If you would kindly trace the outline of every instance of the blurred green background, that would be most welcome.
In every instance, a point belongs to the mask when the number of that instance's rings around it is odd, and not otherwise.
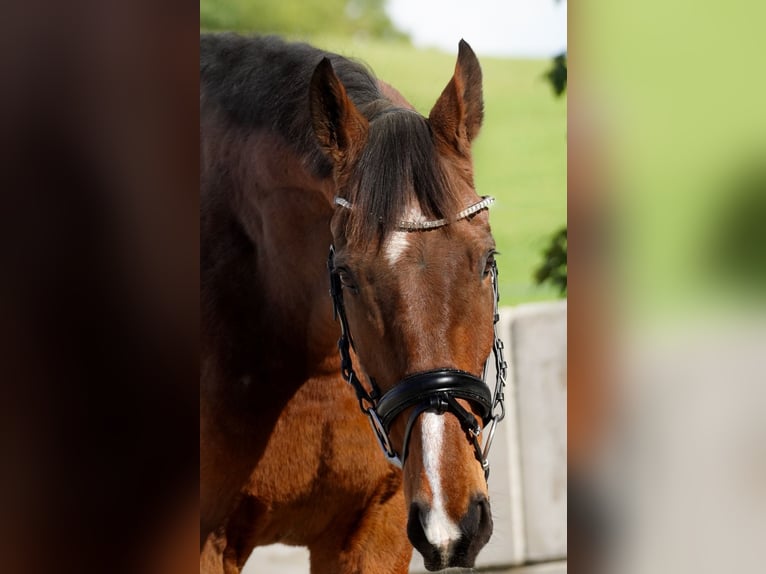
[[[552,64],[549,60],[528,60],[488,57],[478,54],[484,74],[485,119],[483,129],[474,146],[477,193],[496,197],[497,201],[491,212],[491,220],[499,251],[501,302],[505,305],[558,298],[560,291],[555,285],[535,282],[535,272],[541,265],[552,236],[566,224],[566,98],[556,97],[546,76]],[[451,53],[414,48],[405,33],[397,30],[385,12],[385,0],[329,0],[294,3],[271,0],[200,0],[200,24],[203,31],[234,30],[240,32],[276,33],[366,62],[378,76],[395,86],[422,114],[427,114],[453,73],[459,38],[455,37],[455,51]]]
[[[661,2],[619,3],[600,0],[584,5],[573,22],[573,34],[580,39],[578,77],[587,78],[587,105],[579,109],[597,108],[601,161],[609,181],[609,216],[614,235],[608,265],[625,314],[639,321],[720,310],[766,304],[766,109],[764,93],[766,37],[763,32],[766,8],[762,3],[741,1],[695,4]],[[583,121],[573,116],[574,125]]]

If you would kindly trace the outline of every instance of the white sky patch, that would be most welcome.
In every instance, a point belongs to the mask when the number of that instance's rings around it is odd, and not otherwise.
[[[460,530],[456,524],[450,520],[445,510],[441,478],[441,458],[444,454],[442,449],[444,436],[444,416],[434,413],[427,412],[422,415],[421,424],[423,463],[426,476],[431,488],[432,494],[431,508],[425,521],[424,528],[426,537],[431,544],[438,548],[445,548],[460,537]]]
[[[567,50],[567,0],[473,0],[469,3],[464,0],[387,0],[386,9],[394,24],[410,34],[417,47],[435,47],[450,53],[456,53],[459,39],[464,38],[479,56],[506,56],[536,58],[548,58]]]

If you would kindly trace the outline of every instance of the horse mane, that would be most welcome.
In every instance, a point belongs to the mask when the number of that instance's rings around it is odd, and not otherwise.
[[[349,240],[366,241],[376,235],[381,241],[397,226],[411,207],[418,206],[424,216],[431,218],[448,217],[456,212],[456,200],[439,161],[435,140],[428,120],[414,110],[398,107],[384,96],[373,73],[362,63],[300,43],[289,43],[276,36],[248,37],[230,33],[200,35],[200,80],[205,99],[215,105],[233,125],[248,129],[266,129],[282,136],[303,159],[308,170],[319,178],[330,177],[333,167],[320,148],[313,130],[309,107],[310,79],[318,63],[327,56],[351,100],[370,122],[368,138],[348,187],[354,209],[347,222],[347,232]]]
[[[309,82],[314,69],[323,57],[328,57],[355,104],[359,106],[381,98],[375,77],[362,64],[315,48],[305,43],[289,43],[276,36],[248,37],[230,33],[217,34],[202,34],[200,38],[200,80],[206,98],[214,103],[234,125],[252,129],[267,129],[282,136],[304,159],[307,168],[318,177],[328,177],[332,171],[332,165],[319,148],[311,124],[309,105]]]

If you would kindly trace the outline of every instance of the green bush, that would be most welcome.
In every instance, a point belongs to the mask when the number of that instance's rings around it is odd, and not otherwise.
[[[553,235],[549,244],[543,254],[543,260],[541,264],[535,272],[535,279],[538,284],[542,284],[547,283],[556,287],[562,297],[566,296],[567,292],[567,228],[565,227],[558,231]]]

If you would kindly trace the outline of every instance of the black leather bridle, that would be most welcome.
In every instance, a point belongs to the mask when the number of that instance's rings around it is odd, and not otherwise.
[[[341,279],[334,265],[335,251],[331,245],[328,260],[328,268],[330,276],[330,292],[333,303],[335,319],[340,321],[341,335],[338,341],[342,377],[354,388],[362,412],[367,415],[382,449],[389,461],[401,467],[406,460],[411,432],[418,417],[428,410],[441,414],[451,412],[456,416],[473,447],[487,479],[489,475],[489,464],[487,459],[497,423],[505,417],[504,390],[506,382],[507,365],[503,356],[503,343],[497,333],[499,295],[497,283],[497,268],[493,261],[490,271],[494,294],[494,332],[493,353],[496,370],[496,383],[493,395],[485,381],[490,360],[485,365],[483,378],[456,369],[439,369],[408,375],[390,390],[382,395],[375,381],[369,377],[370,391],[362,383],[354,371],[350,351],[353,344],[344,307]],[[406,426],[401,454],[393,448],[389,434],[392,423],[400,414],[410,407],[414,407]],[[479,413],[487,434],[483,448],[479,442],[479,436],[483,432],[474,415],[460,404],[457,399],[464,399],[473,405]]]

